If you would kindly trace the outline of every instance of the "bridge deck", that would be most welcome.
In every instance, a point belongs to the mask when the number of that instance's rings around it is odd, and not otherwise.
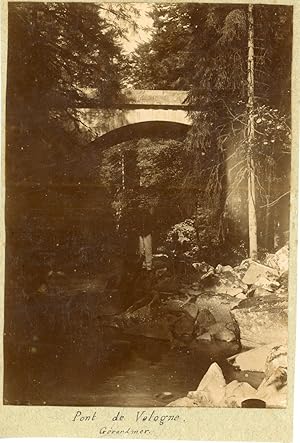
[[[149,90],[127,89],[122,89],[119,100],[112,106],[116,108],[131,107],[141,107],[164,108],[168,107],[173,108],[184,108],[188,107],[187,98],[187,91],[179,90]],[[82,92],[86,99],[97,102],[97,89],[85,88]]]

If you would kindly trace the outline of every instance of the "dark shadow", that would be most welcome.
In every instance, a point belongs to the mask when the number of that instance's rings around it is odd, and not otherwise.
[[[109,132],[98,138],[90,144],[90,146],[104,149],[126,141],[134,139],[151,137],[152,138],[181,139],[185,138],[190,125],[166,121],[152,121],[150,122],[143,122],[120,127]]]

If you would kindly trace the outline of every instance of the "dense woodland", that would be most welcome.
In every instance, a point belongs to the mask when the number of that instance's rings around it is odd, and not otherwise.
[[[78,248],[72,252],[72,238],[82,242],[81,258],[89,263],[99,260],[124,246],[126,237],[133,231],[134,219],[129,213],[137,201],[143,200],[155,207],[155,246],[175,250],[188,257],[213,263],[239,261],[250,254],[254,257],[275,249],[286,241],[288,229],[291,151],[291,114],[292,7],[259,5],[153,4],[150,12],[153,22],[150,41],[140,44],[132,54],[125,53],[122,43],[128,28],[134,28],[139,11],[130,5],[79,3],[9,3],[8,24],[9,36],[7,90],[7,215],[16,219],[7,233],[8,241],[14,242],[14,231],[24,232],[25,222],[32,230],[31,238],[17,240],[20,247],[40,244],[41,250],[46,247],[38,232],[47,231],[48,250],[59,244],[68,255],[79,254]],[[81,145],[74,133],[66,132],[51,109],[59,108],[70,114],[76,128],[76,115],[71,112],[85,87],[97,88],[98,102],[104,106],[113,102],[122,88],[187,90],[193,123],[185,138],[168,139],[157,136],[137,139],[103,150]]]

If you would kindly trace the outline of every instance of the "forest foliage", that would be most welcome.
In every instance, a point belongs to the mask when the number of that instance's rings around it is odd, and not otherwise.
[[[124,32],[121,26],[110,20],[109,5],[99,6],[93,3],[49,3],[35,2],[23,3],[9,3],[8,15],[7,123],[7,140],[8,144],[7,157],[7,178],[16,181],[46,182],[58,180],[75,181],[78,169],[72,170],[67,163],[77,164],[81,154],[74,137],[64,131],[59,118],[49,111],[54,108],[64,110],[76,124],[76,113],[72,108],[82,97],[82,89],[89,87],[97,89],[97,100],[104,105],[111,103],[119,92],[121,85],[121,73],[124,63],[120,39]],[[129,17],[129,11],[121,5],[110,12],[123,19]]]
[[[247,5],[214,5],[190,3],[174,5],[155,5],[151,13],[154,28],[151,40],[140,45],[131,59],[131,77],[136,88],[145,85],[151,89],[187,89],[193,123],[185,146],[191,162],[182,187],[186,188],[185,199],[191,200],[196,225],[200,223],[203,232],[203,212],[210,214],[208,223],[212,226],[220,225],[213,237],[220,245],[236,235],[241,241],[246,238],[240,227],[245,231],[249,228],[240,215],[247,213],[247,162],[248,74],[247,69],[248,27]],[[282,212],[288,213],[291,132],[290,113],[291,86],[292,8],[282,6],[258,5],[253,8],[254,22],[254,90],[255,144],[253,152],[256,167],[255,182],[257,193],[256,211],[258,220],[259,247],[273,249],[276,226],[283,242],[284,233],[288,228],[288,220],[282,217]]]
[[[151,38],[129,54],[124,53],[121,42],[126,33],[126,24],[133,27],[137,12],[132,5],[87,3],[10,3],[8,20],[7,133],[7,182],[77,183],[90,180],[105,189],[115,216],[115,229],[127,209],[143,198],[156,209],[157,244],[168,243],[172,237],[184,238],[184,231],[190,233],[184,247],[197,258],[221,257],[228,250],[244,254],[248,227],[244,216],[247,211],[247,155],[248,83],[247,73],[248,27],[247,5],[183,3],[179,4],[153,4],[150,13],[153,23]],[[284,242],[284,233],[288,228],[291,132],[291,115],[292,6],[256,5],[253,9],[254,21],[254,96],[255,144],[253,155],[255,166],[256,208],[258,223],[259,248],[272,250],[278,242]],[[187,90],[192,125],[185,139],[163,140],[155,136],[115,146],[102,153],[90,152],[90,162],[86,162],[87,152],[70,133],[66,133],[57,117],[48,111],[54,106],[68,112],[76,125],[76,113],[69,110],[82,99],[82,88],[96,88],[98,103],[106,107],[114,101],[123,85],[144,89]]]

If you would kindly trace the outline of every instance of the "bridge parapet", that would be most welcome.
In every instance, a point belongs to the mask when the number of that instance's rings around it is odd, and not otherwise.
[[[153,134],[155,135],[159,123],[165,127],[169,124],[170,128],[170,136],[174,128],[174,125],[189,126],[191,122],[188,112],[189,106],[187,102],[187,91],[159,90],[146,90],[126,89],[121,91],[118,100],[108,106],[104,106],[97,102],[97,90],[86,88],[82,90],[82,100],[80,104],[75,107],[78,122],[77,129],[79,129],[78,138],[82,144],[87,144],[103,138],[105,135],[108,140],[108,134],[119,131],[119,140],[123,140],[120,130],[125,134],[123,129],[127,128],[127,136],[133,137],[142,128],[150,127],[152,122]],[[74,131],[75,127],[71,120],[66,120],[62,122],[68,130]],[[118,140],[117,134],[113,134],[113,139]]]
[[[142,90],[128,89],[122,91],[122,96],[124,96],[124,103],[140,106],[147,107],[145,106],[165,108],[167,107],[174,108],[188,108],[187,97],[187,91],[163,90]]]
[[[188,108],[187,97],[189,92],[181,90],[150,90],[128,89],[123,89],[117,99],[108,107],[119,109],[129,107],[134,107],[136,108],[141,107],[145,108],[149,107],[155,109],[155,108],[166,109],[181,109]],[[97,89],[87,88],[82,89],[82,103],[84,103],[84,97],[88,102],[92,101],[96,107],[97,105]]]

